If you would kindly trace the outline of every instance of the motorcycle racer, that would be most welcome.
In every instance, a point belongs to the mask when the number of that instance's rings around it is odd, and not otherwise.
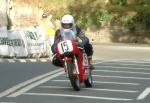
[[[87,38],[84,33],[83,33],[80,28],[76,23],[75,25],[74,18],[72,15],[64,15],[61,20],[61,25],[59,29],[57,30],[56,30],[55,34],[54,43],[51,48],[54,55],[55,53],[56,55],[56,44],[62,40],[61,31],[63,31],[65,29],[69,29],[73,31],[76,35],[76,42],[77,46],[83,46],[88,57],[88,60],[90,65],[90,69],[94,69],[93,65],[92,64],[93,46],[92,48],[92,46],[89,42],[88,36]],[[59,60],[57,56],[56,56],[52,59],[52,63],[56,66],[62,66],[60,61]]]

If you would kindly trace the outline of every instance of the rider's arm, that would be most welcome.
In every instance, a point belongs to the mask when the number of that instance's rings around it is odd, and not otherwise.
[[[60,35],[60,30],[58,30],[60,29],[56,30],[54,40],[54,44],[56,44],[60,41],[60,37],[59,33]]]
[[[60,35],[60,30],[58,30],[60,29],[56,30],[54,39],[54,43],[51,48],[52,51],[55,55],[56,51],[56,47],[57,43],[60,41],[60,37],[59,33]]]
[[[77,34],[77,38],[78,36],[82,41],[83,45],[90,43],[89,42],[88,36],[87,38],[84,33],[83,33],[78,25],[76,25]]]

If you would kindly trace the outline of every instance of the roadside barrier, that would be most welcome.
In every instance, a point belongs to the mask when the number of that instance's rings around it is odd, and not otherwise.
[[[47,51],[45,40],[45,35],[39,27],[32,27],[34,26],[27,28],[19,30],[8,30],[8,32],[6,27],[0,27],[0,56],[7,57],[41,57],[46,55],[46,49]]]

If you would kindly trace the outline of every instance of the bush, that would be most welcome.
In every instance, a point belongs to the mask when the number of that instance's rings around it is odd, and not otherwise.
[[[119,5],[122,6],[127,4],[127,0],[109,0],[111,4],[115,5]]]
[[[125,14],[127,15],[123,16],[121,21],[124,27],[129,28],[127,29],[132,29],[134,26],[134,19],[133,21],[134,16],[133,15]]]
[[[137,22],[140,22],[144,24],[146,28],[146,29],[150,28],[150,11],[149,10],[146,10],[142,11],[138,13],[136,18]]]

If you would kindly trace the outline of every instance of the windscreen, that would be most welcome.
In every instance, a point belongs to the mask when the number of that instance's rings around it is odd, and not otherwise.
[[[65,29],[61,31],[61,35],[64,41],[65,40],[70,40],[75,39],[75,34],[72,30],[68,29]]]

